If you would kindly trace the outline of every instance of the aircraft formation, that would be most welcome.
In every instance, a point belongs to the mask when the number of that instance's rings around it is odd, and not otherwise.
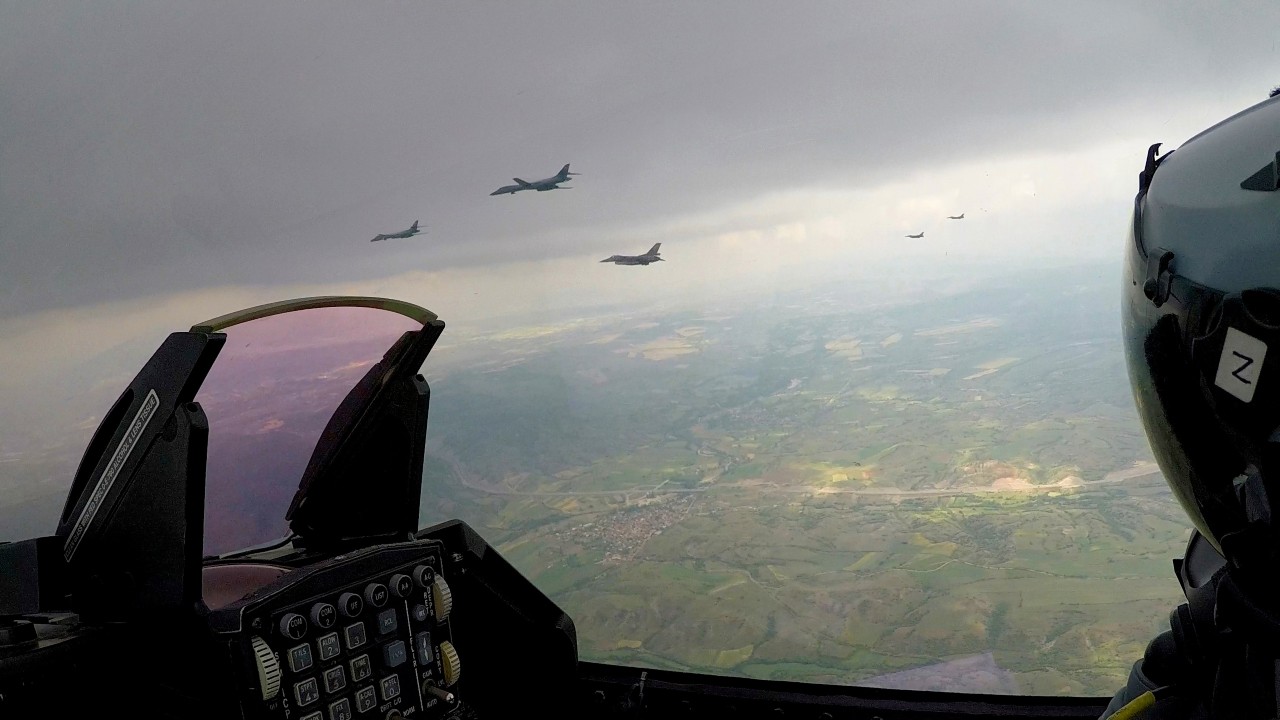
[[[914,239],[919,239],[924,237],[924,230],[916,234],[908,234],[903,237]],[[966,214],[962,213],[960,215],[954,216],[947,216],[947,219],[952,220],[963,220]]]
[[[540,192],[573,188],[561,184],[568,181],[570,177],[581,175],[570,171],[570,164],[565,164],[558,173],[550,177],[528,182],[520,178],[513,178],[515,184],[503,186],[490,193],[491,196],[516,193],[521,191],[530,190]],[[656,243],[645,253],[638,255],[614,255],[599,262],[604,263],[612,263],[616,265],[647,265],[664,260],[659,253],[661,243]],[[408,229],[394,233],[376,235],[370,242],[375,242],[412,237],[420,232],[419,221],[415,220]]]
[[[570,164],[566,163],[557,174],[543,179],[528,181],[518,178],[512,178],[515,184],[502,186],[490,193],[491,196],[517,193],[528,190],[539,192],[573,188],[562,184],[569,181],[570,177],[581,175],[570,171]],[[638,255],[614,255],[599,262],[604,263],[612,263],[616,265],[647,265],[664,260],[659,254],[660,243],[656,243],[645,253]],[[419,223],[416,219],[408,229],[394,233],[377,235],[370,242],[375,242],[412,237],[420,232]],[[905,238],[922,239],[926,233],[922,231],[915,234],[906,234]],[[965,220],[965,213],[947,217],[948,220]]]

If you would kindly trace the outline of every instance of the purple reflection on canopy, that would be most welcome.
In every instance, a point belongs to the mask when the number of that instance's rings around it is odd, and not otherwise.
[[[226,329],[227,342],[196,397],[208,417],[210,426],[205,513],[204,554],[219,554],[263,543],[288,535],[286,513],[320,435],[343,398],[404,332],[420,329],[422,324],[391,311],[366,308],[339,307],[302,310],[255,320]]]

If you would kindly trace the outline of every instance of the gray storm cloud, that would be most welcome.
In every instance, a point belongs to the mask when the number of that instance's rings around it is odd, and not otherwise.
[[[735,1],[676,5],[572,3],[500,4],[176,3],[8,4],[0,7],[0,316],[235,283],[331,282],[548,256],[630,251],[628,229],[797,187],[874,187],[938,165],[1043,149],[1089,147],[1119,129],[1172,143],[1267,93],[1280,5],[1256,3],[1206,6],[1195,3],[760,3]],[[546,177],[567,161],[583,174],[568,192],[488,197],[512,177]],[[369,246],[369,236],[400,229],[420,218],[428,232],[410,241]],[[1044,168],[1045,172],[1089,173],[1089,168]]]

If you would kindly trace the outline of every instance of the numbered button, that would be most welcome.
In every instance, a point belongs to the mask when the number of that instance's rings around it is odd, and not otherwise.
[[[352,720],[353,716],[349,700],[344,698],[329,704],[329,720]]]
[[[332,694],[340,691],[346,687],[346,682],[344,668],[342,665],[337,665],[323,672],[323,680],[326,693]]]
[[[339,639],[337,633],[330,633],[319,638],[317,642],[319,649],[319,658],[322,662],[330,659],[340,654],[341,650]]]
[[[307,670],[312,666],[313,661],[310,644],[304,644],[291,648],[288,652],[288,663],[291,671],[297,673]]]
[[[366,630],[363,622],[356,622],[344,628],[347,649],[352,650],[356,649],[364,645],[367,640]]]
[[[377,701],[374,688],[371,686],[359,690],[355,695],[355,702],[357,711],[363,713],[372,709],[377,705]]]
[[[392,700],[400,695],[400,690],[399,677],[395,674],[382,679],[379,683],[381,689],[381,693],[384,701]]]

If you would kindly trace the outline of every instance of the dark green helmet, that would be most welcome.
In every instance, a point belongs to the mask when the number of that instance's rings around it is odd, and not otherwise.
[[[1231,561],[1241,566],[1271,560],[1280,548],[1280,97],[1272,98],[1233,116],[1196,135],[1174,151],[1158,156],[1159,145],[1151,146],[1139,184],[1127,246],[1123,295],[1123,329],[1128,367],[1136,403],[1154,454],[1170,487],[1200,532]]]

